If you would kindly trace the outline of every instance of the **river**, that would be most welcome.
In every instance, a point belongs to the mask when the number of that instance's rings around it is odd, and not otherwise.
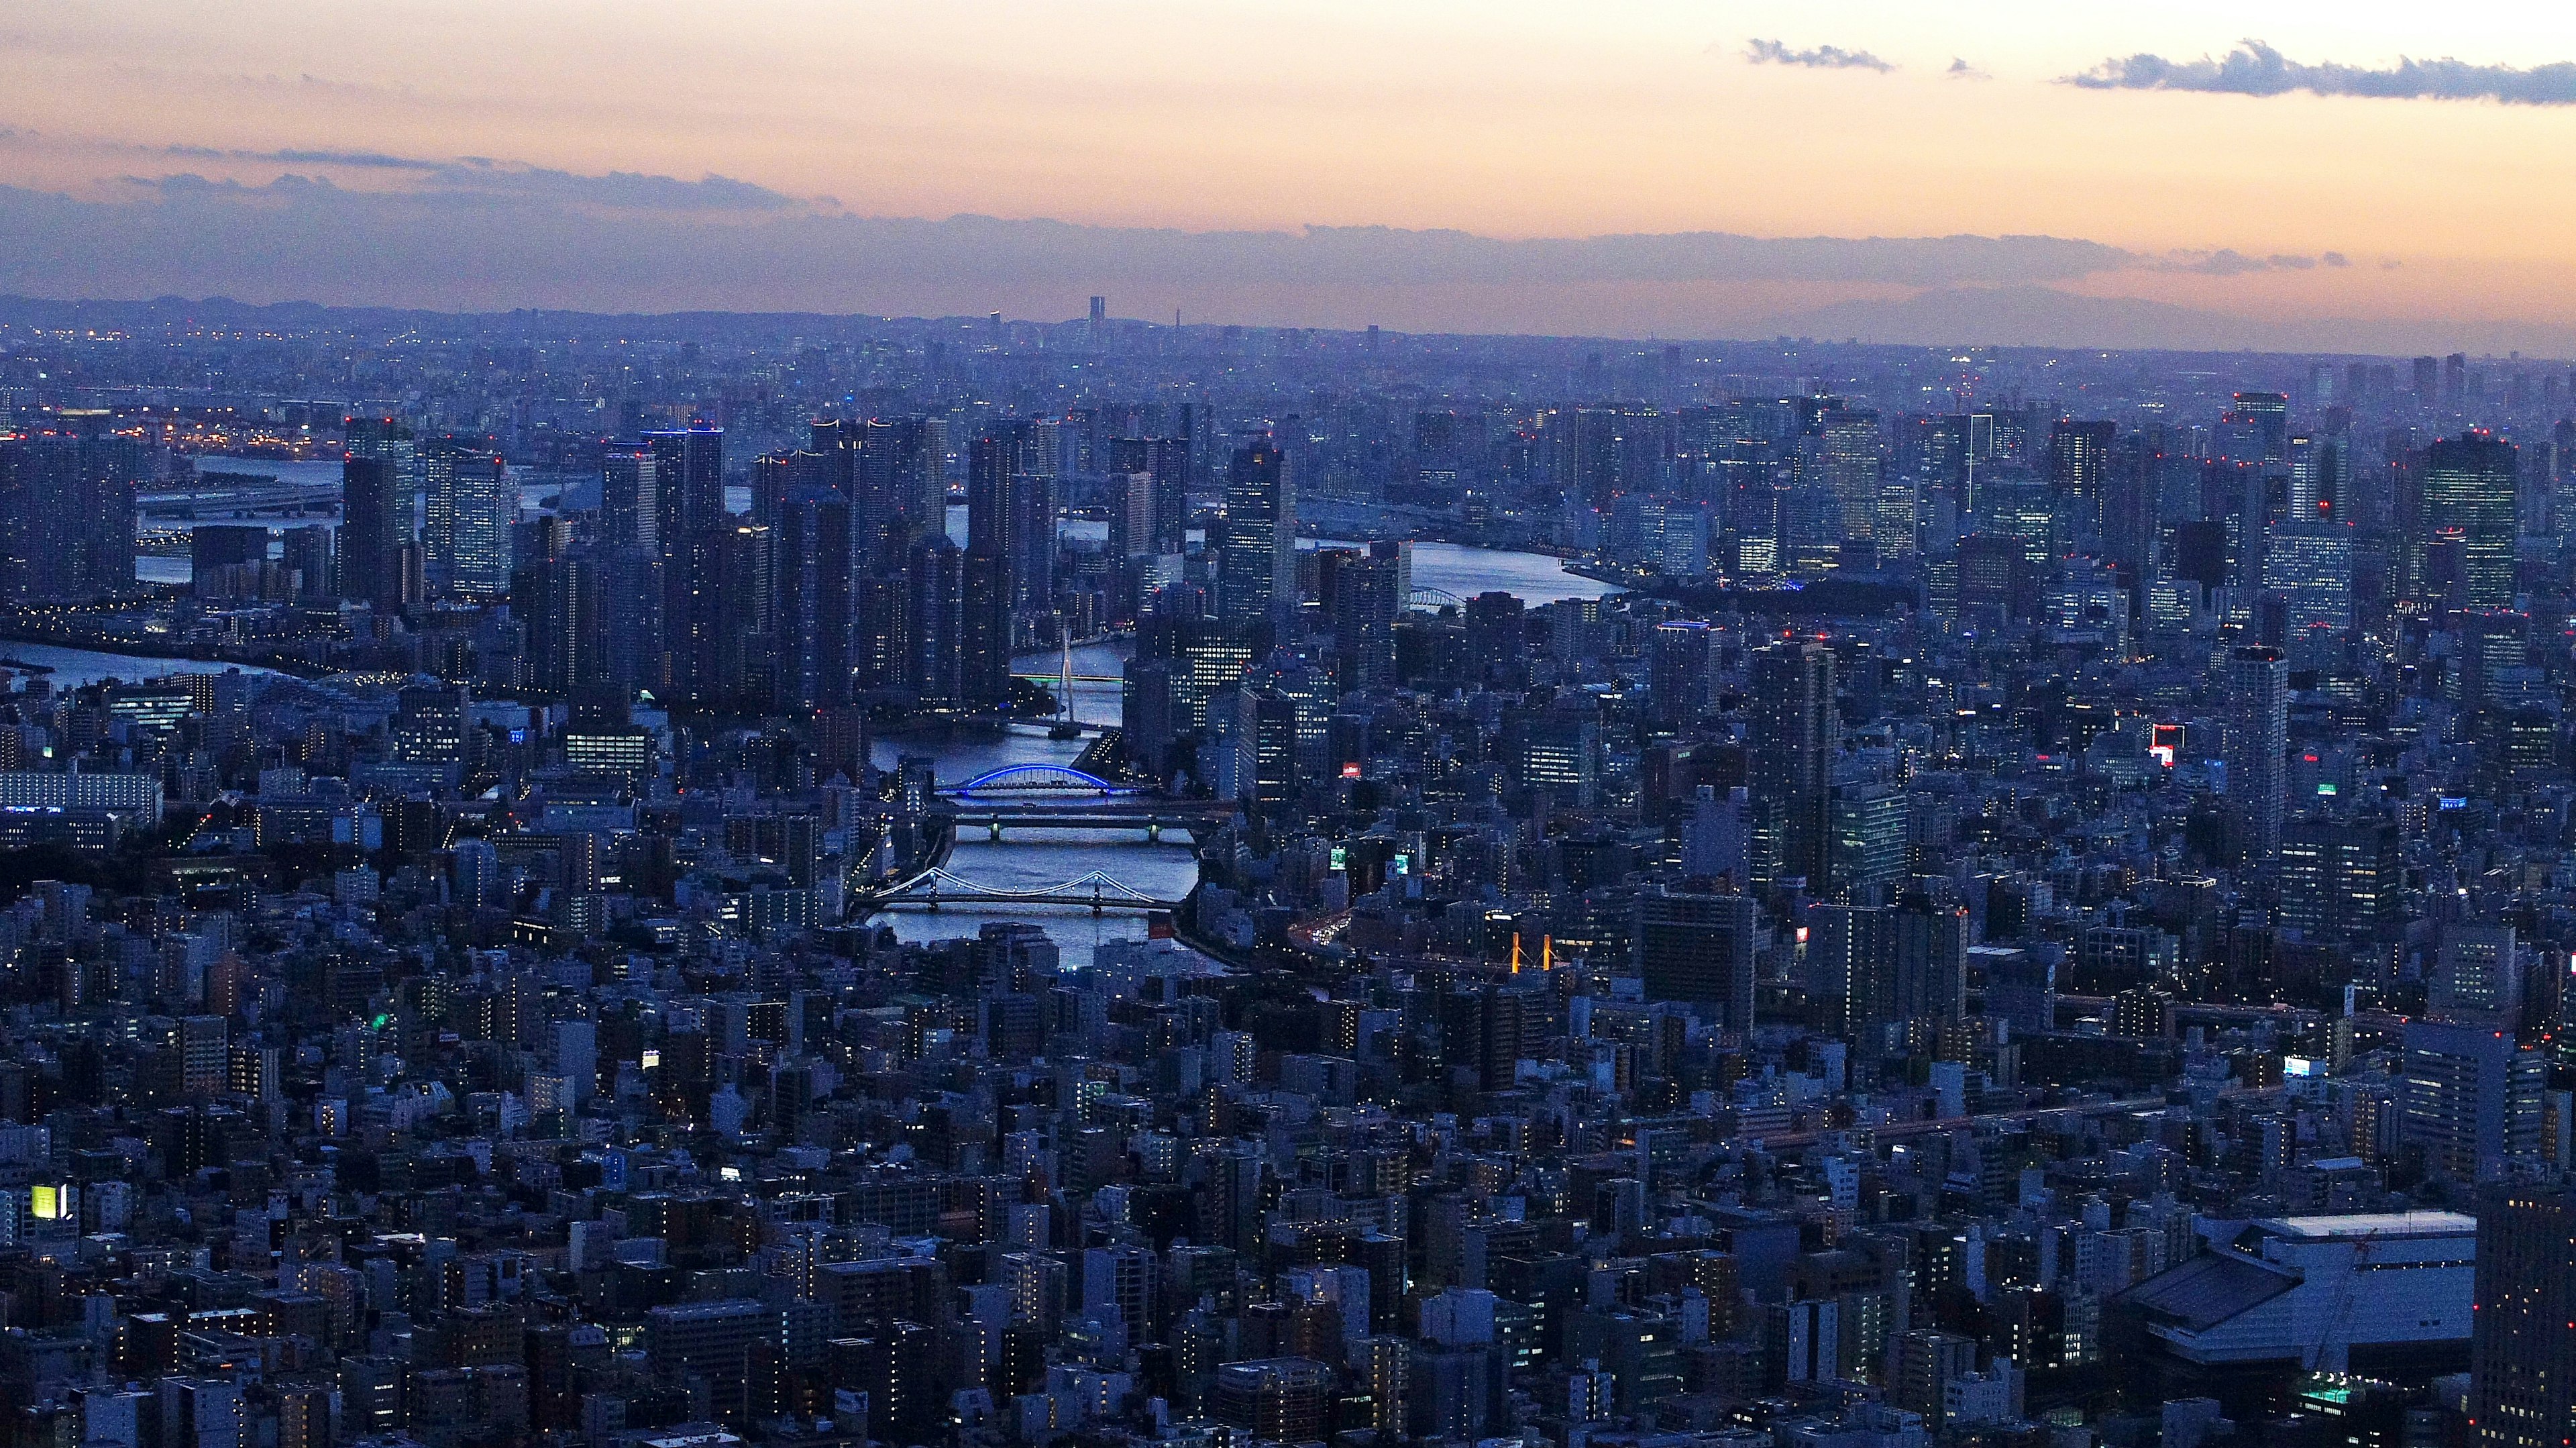
[[[1175,833],[1153,844],[1132,833],[1052,832],[994,843],[971,835],[956,844],[948,869],[967,880],[1002,889],[1040,890],[1098,871],[1157,898],[1180,898],[1196,881],[1195,859],[1185,837]],[[1565,572],[1559,560],[1544,555],[1424,541],[1413,546],[1412,585],[1465,598],[1498,588],[1534,607],[1564,599],[1601,597],[1618,591],[1614,586]],[[1147,922],[1137,914],[1090,915],[1087,909],[1033,910],[1024,907],[1006,911],[891,912],[883,917],[904,940],[926,941],[973,935],[985,920],[1028,919],[1044,925],[1067,966],[1084,967],[1102,943],[1144,937]],[[990,739],[886,739],[876,742],[876,763],[890,771],[905,753],[931,753],[943,787],[1008,764],[1072,762],[1083,741],[1054,741],[1035,731]],[[139,659],[35,645],[0,645],[0,653],[55,666],[57,688],[108,677],[133,678],[218,667],[192,661]],[[1120,717],[1121,689],[1115,681],[1073,685],[1074,713],[1084,722],[1115,725]],[[1114,678],[1121,672],[1127,645],[1095,644],[1073,650],[1074,673]],[[152,582],[185,583],[189,571],[186,558],[139,558],[138,573]],[[1019,659],[1022,672],[1054,673],[1061,656],[1049,652]],[[1073,520],[1063,526],[1069,538],[1105,538],[1105,524]],[[946,521],[955,541],[965,542],[965,508],[952,505]],[[298,465],[244,464],[246,470],[287,472]],[[1324,540],[1300,539],[1301,547],[1322,546]]]
[[[999,845],[969,833],[956,843],[948,869],[966,880],[1003,889],[1037,890],[1071,881],[1096,870],[1158,898],[1180,898],[1196,882],[1196,865],[1188,844],[1177,834],[1151,845],[1132,832],[1103,835],[1074,832],[1009,837]],[[1532,606],[1570,598],[1596,598],[1618,591],[1611,585],[1564,572],[1560,560],[1540,554],[1419,542],[1413,549],[1413,585],[1418,589],[1439,589],[1467,599],[1493,588],[1513,592]],[[1086,909],[898,911],[882,917],[904,941],[929,941],[972,935],[986,920],[1033,920],[1047,929],[1067,967],[1087,966],[1099,944],[1144,937],[1147,922],[1135,914],[1090,915]],[[932,753],[942,787],[1007,764],[1070,762],[1082,749],[1082,741],[1053,741],[1034,731],[997,738],[952,741],[934,747],[926,740],[880,739],[875,750],[878,765],[891,770],[905,753]],[[1074,714],[1087,723],[1116,724],[1121,712],[1120,684],[1075,682]],[[1122,643],[1076,647],[1071,658],[1075,675],[1118,676],[1129,647]],[[1061,665],[1060,653],[1021,656],[1015,664],[1023,673],[1055,673]],[[1068,537],[1100,536],[1106,525],[1073,521],[1064,526]],[[951,508],[950,531],[962,540],[964,508]]]

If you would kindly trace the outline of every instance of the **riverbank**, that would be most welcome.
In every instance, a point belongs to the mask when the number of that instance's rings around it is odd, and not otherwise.
[[[245,672],[312,679],[328,673],[301,660],[256,659],[174,652],[166,645],[156,648],[140,642],[72,635],[0,621],[0,651],[14,655],[27,664],[42,666],[60,687],[76,687],[109,676],[139,680],[173,674],[237,668]],[[140,664],[162,665],[156,670],[135,670],[132,675],[96,664],[96,660],[130,659]]]

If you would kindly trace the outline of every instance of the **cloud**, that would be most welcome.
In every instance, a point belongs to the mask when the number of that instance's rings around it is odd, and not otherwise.
[[[769,188],[712,173],[695,182],[654,174],[621,171],[590,175],[476,158],[434,161],[368,152],[296,150],[249,151],[173,145],[160,153],[176,157],[290,164],[411,175],[419,179],[400,191],[351,190],[356,197],[447,197],[493,204],[562,205],[596,210],[692,213],[782,213],[807,209],[807,202]],[[170,193],[225,189],[247,197],[261,192],[276,200],[306,189],[339,190],[328,177],[287,173],[261,189],[230,180],[217,182],[192,172],[150,177],[130,175],[119,178],[124,184]]]
[[[1090,293],[1132,299],[1136,312],[1294,325],[1387,325],[1409,331],[1753,335],[1778,311],[1848,299],[2084,283],[2133,271],[2195,270],[2225,276],[2319,260],[2216,251],[2144,255],[2086,239],[2048,236],[1762,237],[1711,231],[1505,240],[1454,230],[1341,227],[1197,232],[968,215],[931,219],[861,215],[732,179],[587,174],[461,159],[431,168],[305,169],[261,183],[191,173],[137,176],[85,198],[0,185],[0,292],[60,298],[214,297],[473,312],[530,308],[602,313],[740,312],[891,316],[1069,316]]]
[[[1866,51],[1852,51],[1829,45],[1794,51],[1779,40],[1754,38],[1748,41],[1744,56],[1749,63],[1824,69],[1863,69],[1885,74],[1897,68],[1894,64]]]
[[[2088,89],[2166,90],[2268,97],[2294,93],[2388,99],[2489,100],[2510,105],[2576,105],[2576,63],[2558,62],[2528,68],[2470,63],[2450,58],[2422,61],[2401,57],[2393,67],[2378,69],[2334,63],[2309,64],[2291,60],[2262,40],[2248,39],[2223,57],[2178,61],[2148,53],[2106,59],[2091,70],[2063,78],[2065,83]]]
[[[2141,263],[2141,269],[2157,271],[2226,277],[2268,271],[2308,271],[2322,267],[2341,268],[2350,266],[2348,258],[2341,252],[2328,251],[2316,256],[2277,253],[2263,256],[2251,256],[2232,249],[2222,248],[2210,251],[2183,250],[2167,253],[2164,257]]]
[[[445,163],[367,151],[327,150],[260,150],[222,149],[195,145],[173,144],[160,148],[160,154],[183,159],[229,160],[391,171],[435,172]]]
[[[1943,73],[1946,77],[1956,80],[1993,80],[1992,74],[1970,63],[1963,57],[1955,57]]]

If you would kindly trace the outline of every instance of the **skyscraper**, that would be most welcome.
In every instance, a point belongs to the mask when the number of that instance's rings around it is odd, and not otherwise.
[[[344,596],[364,600],[384,608],[400,607],[399,553],[405,542],[399,479],[391,462],[352,455],[343,462],[339,570]]]
[[[1824,415],[1820,426],[1822,483],[1830,499],[1840,538],[1872,538],[1878,499],[1884,472],[1884,459],[1877,412],[1836,407]]]
[[[2479,1195],[2469,1405],[2470,1441],[2474,1448],[2561,1448],[2576,1417],[2576,1334],[2567,1324],[2576,1321],[2576,1187],[2525,1182],[2490,1185]]]
[[[2244,824],[2246,853],[2252,861],[2268,861],[2279,849],[2284,808],[2288,689],[2287,666],[2278,650],[2250,645],[2233,650],[2227,665],[2228,691],[2236,712],[2227,736],[2227,791]]]
[[[778,543],[774,558],[779,699],[782,706],[801,710],[847,703],[854,667],[849,505],[827,489],[809,486],[793,488],[779,506]]]
[[[420,451],[426,492],[424,541],[428,574],[432,590],[445,595],[482,599],[499,598],[508,590],[511,559],[510,529],[519,512],[504,460],[484,447],[461,442],[433,442]]]
[[[2510,609],[2515,594],[2517,449],[2511,444],[2480,430],[2434,442],[2428,450],[2421,483],[2421,547],[2455,543],[2459,551],[2457,607],[2469,609]]]
[[[673,702],[696,702],[710,697],[716,691],[723,533],[731,521],[725,505],[722,429],[703,427],[646,434],[655,465],[656,545],[660,560],[663,599],[659,688]]]
[[[1267,436],[1235,452],[1225,493],[1225,514],[1218,564],[1218,612],[1226,619],[1256,619],[1266,616],[1275,604],[1294,602],[1296,516],[1294,482],[1287,460]]]
[[[1829,771],[1839,739],[1832,650],[1817,642],[1790,642],[1773,645],[1756,653],[1752,659],[1749,751],[1763,766],[1751,778],[1756,817],[1755,878],[1766,885],[1801,878],[1820,889],[1827,878],[1830,826]]]
[[[958,636],[960,692],[966,703],[993,707],[1007,700],[1015,618],[1022,603],[1017,576],[1029,547],[1024,535],[1030,526],[1028,494],[1038,483],[1023,472],[1021,455],[1027,438],[1027,423],[1008,420],[995,425],[969,449],[967,543],[961,566],[961,616]]]
[[[2099,530],[2112,472],[2116,424],[2108,420],[2084,421],[2065,419],[2053,423],[2049,441],[2050,481],[2056,492],[2060,515],[2071,519],[2077,536],[2094,536]]]
[[[2402,1143],[2423,1153],[2426,1172],[2461,1182],[2492,1180],[2513,1164],[2535,1158],[2540,1149],[2544,1063],[2538,1050],[2520,1049],[2511,1031],[2490,1025],[2418,1019],[2406,1022],[2400,1095]]]

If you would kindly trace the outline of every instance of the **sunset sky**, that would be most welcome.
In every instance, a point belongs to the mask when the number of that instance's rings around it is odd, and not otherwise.
[[[727,306],[1070,317],[1103,285],[1123,314],[1266,323],[1723,336],[1826,321],[1893,336],[1976,306],[1957,290],[2025,281],[2067,301],[2106,346],[2214,326],[2252,344],[2568,351],[2576,333],[2576,71],[2576,8],[2402,4],[1776,3],[1083,0],[1079,3],[246,3],[21,5],[0,33],[0,289],[55,296],[182,294],[450,306]],[[1696,232],[1788,239],[2036,235],[2098,244],[2111,259],[2032,276],[1908,275],[1833,260],[1690,274],[1382,275],[1364,246],[1327,263],[1227,262],[1170,278],[1049,253],[1049,231],[971,275],[833,261],[877,233],[819,222],[963,214],[1104,228],[1299,232],[1310,226],[1453,230],[1504,240]],[[528,217],[557,246],[597,236],[604,265],[584,274],[508,239]],[[2252,42],[2291,68],[2271,87],[2192,65]],[[638,238],[729,228],[696,265],[658,262]],[[801,228],[797,266],[742,264],[775,228]],[[151,243],[214,217],[229,254]],[[370,263],[388,228],[409,235],[400,265]],[[401,192],[397,216],[350,192]],[[2437,72],[2398,72],[2400,58],[2461,63]],[[330,182],[330,191],[277,189],[285,175]],[[2075,304],[2126,298],[2189,310]]]

